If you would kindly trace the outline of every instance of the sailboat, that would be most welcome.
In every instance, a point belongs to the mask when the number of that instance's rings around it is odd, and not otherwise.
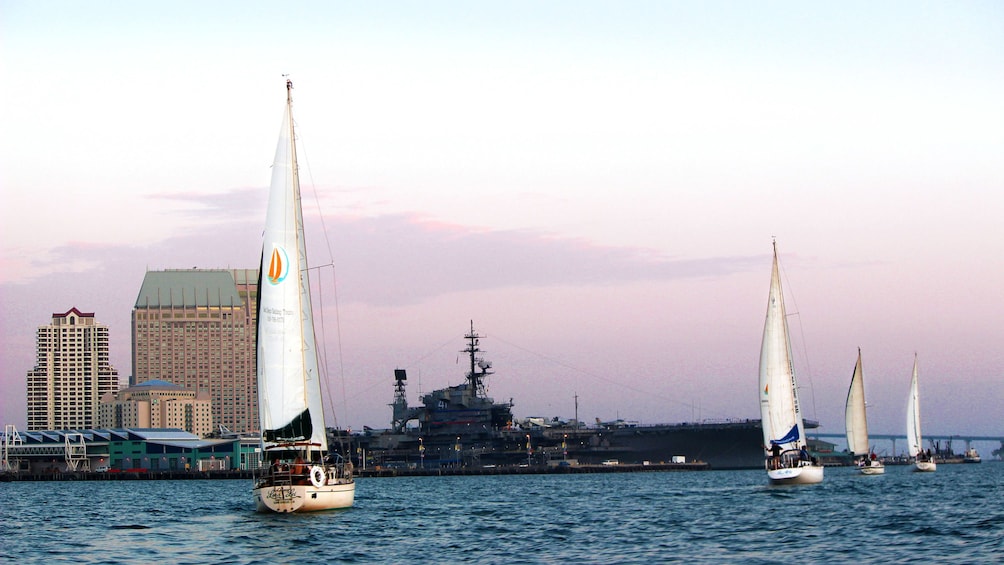
[[[796,378],[792,361],[791,348],[779,272],[776,245],[776,241],[773,245],[773,264],[767,311],[763,335],[759,371],[759,382],[761,417],[764,445],[767,450],[765,464],[770,484],[811,484],[823,482],[824,468],[808,456],[803,420],[800,413]]]
[[[329,451],[322,403],[319,366],[313,323],[292,111],[292,83],[288,79],[286,106],[272,170],[258,287],[257,350],[257,381],[263,462],[254,472],[253,494],[258,512],[307,512],[351,507],[354,502],[355,484],[351,462]]]
[[[931,472],[936,471],[936,464],[929,452],[925,453],[922,446],[922,439],[920,427],[920,414],[918,380],[918,363],[916,353],[907,407],[907,434],[908,452],[910,456],[915,458],[914,471]]]
[[[857,465],[861,473],[867,475],[875,475],[884,474],[885,470],[884,466],[870,451],[869,446],[861,352],[859,347],[857,360],[852,376],[845,407],[845,427],[848,449],[857,460]]]

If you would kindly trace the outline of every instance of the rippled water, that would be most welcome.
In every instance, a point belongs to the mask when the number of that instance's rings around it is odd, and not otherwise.
[[[1004,556],[1004,464],[942,465],[935,474],[912,474],[907,467],[889,467],[885,476],[863,477],[848,468],[828,468],[823,485],[769,488],[763,471],[659,472],[602,474],[377,478],[358,480],[355,509],[307,515],[266,515],[254,513],[249,480],[0,483],[0,561],[22,563],[203,563],[270,564],[314,561],[366,563],[455,562],[501,563],[720,562],[766,563],[800,558],[806,562],[880,561],[902,563],[949,560],[953,562],[999,562]]]

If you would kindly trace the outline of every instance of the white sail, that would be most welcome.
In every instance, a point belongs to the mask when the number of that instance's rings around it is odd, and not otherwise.
[[[795,374],[792,359],[788,327],[779,274],[777,255],[775,247],[766,319],[763,334],[759,369],[760,403],[764,445],[768,448],[777,444],[782,450],[797,449],[805,445],[803,424],[800,412]]]
[[[852,376],[845,407],[845,428],[848,448],[852,455],[858,456],[869,454],[869,449],[866,410],[861,354],[859,348],[857,360]]]
[[[771,280],[765,324],[763,334],[759,371],[760,405],[764,447],[771,454],[764,459],[770,484],[815,484],[823,481],[823,467],[809,456],[802,417],[800,411],[796,378],[792,359],[790,339],[779,272],[777,253],[775,243]]]
[[[916,457],[922,450],[922,440],[920,428],[920,413],[918,383],[918,365],[916,355],[915,359],[907,407],[907,440],[908,452],[911,457]]]
[[[301,442],[308,442],[325,452],[327,448],[309,286],[295,143],[289,95],[274,159],[266,219],[258,295],[257,375],[260,421],[264,446]]]

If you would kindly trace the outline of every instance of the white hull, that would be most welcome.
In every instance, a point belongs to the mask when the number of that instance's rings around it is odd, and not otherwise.
[[[874,462],[868,466],[863,466],[859,467],[860,473],[863,475],[881,475],[885,473],[885,468],[883,464]]]
[[[823,482],[824,470],[823,466],[801,466],[803,467],[785,468],[772,470],[768,470],[768,477],[772,485],[816,484]]]
[[[310,512],[348,508],[354,506],[355,482],[351,482],[317,487],[310,485],[279,485],[256,488],[253,490],[257,512],[275,512],[279,513]]]
[[[932,461],[916,461],[914,467],[913,471],[922,472],[932,472],[936,471],[936,463]]]

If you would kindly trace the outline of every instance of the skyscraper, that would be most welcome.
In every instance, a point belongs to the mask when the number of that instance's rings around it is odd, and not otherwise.
[[[38,327],[36,367],[27,373],[27,426],[29,431],[48,430],[89,429],[97,427],[99,404],[103,395],[119,391],[118,373],[109,363],[109,328],[95,321],[93,313],[82,313],[75,307],[64,313],[53,313],[51,325]]]
[[[235,432],[257,432],[257,394],[255,362],[255,331],[258,270],[225,270],[189,269],[191,270],[147,271],[132,313],[132,369],[131,386],[153,380],[162,380],[199,393],[208,393],[212,407],[212,422]]]

